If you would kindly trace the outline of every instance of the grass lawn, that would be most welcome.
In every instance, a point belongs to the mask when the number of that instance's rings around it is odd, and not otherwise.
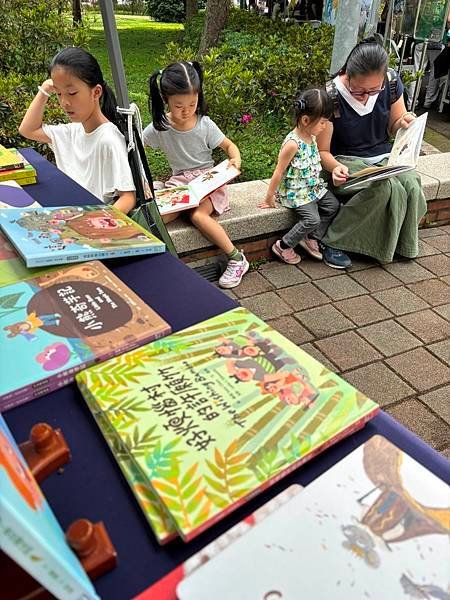
[[[170,41],[176,41],[182,32],[182,25],[174,23],[161,23],[152,21],[146,16],[116,15],[116,20],[129,95],[130,102],[134,102],[139,106],[144,128],[151,120],[148,108],[148,79],[153,71],[165,67],[161,63],[161,57],[165,50],[165,45]],[[90,42],[90,51],[95,55],[99,62],[107,82],[113,87],[113,82],[109,62],[101,15],[93,12],[89,14],[92,36]],[[167,177],[170,173],[169,165],[162,153],[147,150],[147,154],[154,179]]]
[[[170,41],[176,41],[182,30],[182,24],[155,22],[144,16],[116,15],[116,23],[118,31],[125,71],[125,75],[129,91],[130,101],[138,103],[145,126],[150,120],[147,103],[148,85],[148,78],[153,71],[165,67],[161,64],[160,57],[165,51],[165,44]],[[108,83],[113,84],[112,79],[102,21],[100,13],[89,13],[92,33],[92,37],[90,41],[90,50],[97,58]]]

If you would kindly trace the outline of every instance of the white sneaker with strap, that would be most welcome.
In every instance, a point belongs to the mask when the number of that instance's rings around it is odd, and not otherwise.
[[[247,272],[249,268],[249,263],[245,257],[244,253],[241,250],[240,252],[243,258],[242,260],[229,260],[226,268],[219,280],[219,286],[223,288],[233,288],[239,285],[243,277]]]

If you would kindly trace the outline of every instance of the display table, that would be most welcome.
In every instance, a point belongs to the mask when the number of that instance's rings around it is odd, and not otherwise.
[[[83,517],[96,521],[103,520],[118,553],[118,567],[94,583],[100,596],[108,600],[126,600],[136,595],[240,519],[292,483],[307,484],[375,433],[385,436],[436,474],[450,483],[450,467],[448,461],[387,415],[382,412],[362,430],[324,452],[188,544],[177,540],[163,547],[159,546],[121,472],[100,433],[76,386],[73,384],[9,411],[4,416],[18,442],[27,438],[31,426],[42,420],[62,429],[72,452],[72,460],[61,474],[54,474],[41,486],[63,528],[67,528],[71,521]],[[175,331],[235,307],[236,303],[169,254],[107,262],[108,267],[167,320]],[[96,199],[32,150],[27,150],[23,153],[37,169],[39,183],[26,188],[27,192],[43,205],[50,206],[97,203]]]

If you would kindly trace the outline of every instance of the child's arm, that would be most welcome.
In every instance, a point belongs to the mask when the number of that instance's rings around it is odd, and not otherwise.
[[[340,163],[335,159],[330,150],[333,131],[333,124],[329,121],[324,129],[317,138],[317,142],[321,160],[322,167],[327,171],[332,172],[332,179],[335,186],[341,185],[347,181],[348,177],[348,167]]]
[[[113,205],[116,208],[126,214],[127,214],[135,207],[136,203],[136,197],[134,191],[126,191],[120,193],[119,197]]]
[[[297,152],[298,146],[296,142],[290,139],[286,144],[283,145],[279,153],[278,162],[271,179],[265,199],[257,204],[257,208],[276,208],[275,197],[275,192],[289,164]]]
[[[43,82],[41,87],[43,91],[39,90],[27,110],[19,127],[19,133],[23,136],[29,139],[48,144],[52,142],[50,139],[44,132],[42,128],[43,115],[45,107],[49,98],[44,92],[48,94],[55,92],[51,78]]]
[[[229,158],[229,166],[233,166],[240,171],[241,163],[241,157],[240,152],[238,148],[229,138],[225,137],[221,144],[219,144],[219,147],[224,150],[227,154]]]

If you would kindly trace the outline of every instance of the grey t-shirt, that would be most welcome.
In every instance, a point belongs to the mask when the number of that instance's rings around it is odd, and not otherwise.
[[[167,131],[159,131],[154,128],[152,123],[147,126],[143,133],[144,144],[155,149],[162,149],[172,169],[172,174],[176,175],[184,171],[199,168],[208,168],[213,167],[212,150],[221,144],[225,137],[224,133],[220,129],[208,116],[198,117],[196,125],[189,131],[180,131],[169,125]]]

